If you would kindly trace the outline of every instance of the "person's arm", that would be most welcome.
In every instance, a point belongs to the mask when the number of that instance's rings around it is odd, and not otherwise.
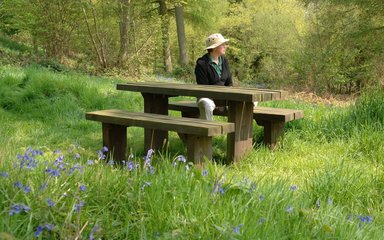
[[[200,61],[199,60],[196,64],[195,71],[196,80],[197,84],[202,84],[207,85],[209,84],[207,70],[203,67],[203,63]]]

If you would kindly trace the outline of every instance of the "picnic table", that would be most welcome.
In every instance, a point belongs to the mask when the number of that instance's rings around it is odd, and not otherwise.
[[[168,115],[168,108],[169,98],[178,96],[203,97],[207,97],[216,100],[226,101],[228,108],[228,122],[234,123],[235,127],[235,131],[227,134],[227,162],[237,162],[252,149],[252,133],[253,111],[254,107],[253,102],[258,101],[258,102],[283,99],[286,95],[286,91],[276,90],[269,90],[252,88],[232,87],[174,83],[169,83],[151,82],[152,83],[141,82],[137,83],[129,83],[117,84],[117,90],[140,92],[144,99],[144,113],[151,113]],[[151,148],[156,149],[161,149],[168,137],[168,131],[145,128],[144,141],[146,151]]]

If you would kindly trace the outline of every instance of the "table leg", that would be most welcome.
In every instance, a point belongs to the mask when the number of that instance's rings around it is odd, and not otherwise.
[[[110,157],[115,161],[119,163],[121,163],[122,160],[126,160],[126,156],[127,136],[127,126],[118,125],[112,124],[102,123],[102,127],[103,145],[107,147],[112,155]]]
[[[142,93],[144,100],[144,113],[154,113],[159,114],[168,115],[168,96],[156,94]],[[144,150],[147,151],[150,149],[161,150],[163,146],[166,146],[168,139],[168,131],[159,130],[151,129],[144,129]]]
[[[246,154],[252,149],[252,138],[253,130],[252,126],[253,120],[253,102],[239,102],[229,101],[228,104],[228,121],[235,123],[235,132],[227,134],[227,163],[238,162]]]

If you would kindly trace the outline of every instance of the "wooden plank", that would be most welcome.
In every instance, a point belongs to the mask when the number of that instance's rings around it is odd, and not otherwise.
[[[250,102],[257,101],[264,101],[269,100],[273,98],[279,100],[281,93],[246,89],[242,90],[239,88],[220,86],[188,84],[181,84],[149,83],[127,83],[125,84],[117,84],[117,89],[120,90],[133,91],[145,93],[160,94],[158,95],[177,96],[181,95],[184,96],[205,97],[209,96],[210,98],[223,100],[242,101]]]
[[[193,135],[188,135],[186,138],[186,142],[188,158],[191,161],[193,161],[195,165],[200,165],[204,163],[205,158],[210,159],[212,159],[212,137],[197,136]]]
[[[236,162],[240,161],[241,158],[252,149],[252,138],[253,106],[253,102],[228,102],[228,121],[234,123],[236,131],[235,133],[229,133],[227,136],[227,163]]]
[[[127,135],[127,127],[125,126],[110,124],[106,123],[102,123],[102,130],[103,146],[107,146],[110,151],[112,159],[116,161],[120,161],[126,159]]]
[[[224,134],[225,133],[234,131],[234,124],[218,122],[208,121],[200,119],[188,118],[180,118],[157,114],[141,113],[134,113],[121,110],[111,109],[113,110],[104,110],[86,113],[86,119],[91,120],[104,122],[113,124],[129,126],[146,127],[148,128],[156,126],[156,129],[174,131],[187,134],[191,134],[211,136]]]

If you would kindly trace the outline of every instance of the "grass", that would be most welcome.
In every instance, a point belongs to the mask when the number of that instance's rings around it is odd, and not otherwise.
[[[121,108],[139,112],[143,107],[142,97],[136,93],[115,91],[116,80],[92,77],[68,72],[59,74],[38,68],[9,67],[0,67],[0,203],[0,239],[73,239],[77,238],[110,239],[381,239],[384,232],[383,202],[384,190],[383,158],[384,92],[364,93],[353,106],[343,108],[331,106],[309,104],[298,100],[260,103],[271,106],[304,109],[305,119],[288,123],[283,137],[275,151],[271,151],[260,144],[262,137],[262,128],[254,126],[255,149],[241,163],[227,166],[212,162],[200,169],[182,161],[177,156],[186,152],[175,134],[171,135],[169,147],[166,152],[152,154],[149,162],[143,160],[143,130],[138,128],[129,128],[128,133],[130,158],[124,166],[115,166],[101,159],[109,152],[98,153],[101,148],[101,129],[98,123],[84,120],[84,112],[93,110],[111,108]],[[215,158],[219,160],[225,156],[225,137],[214,139]]]

